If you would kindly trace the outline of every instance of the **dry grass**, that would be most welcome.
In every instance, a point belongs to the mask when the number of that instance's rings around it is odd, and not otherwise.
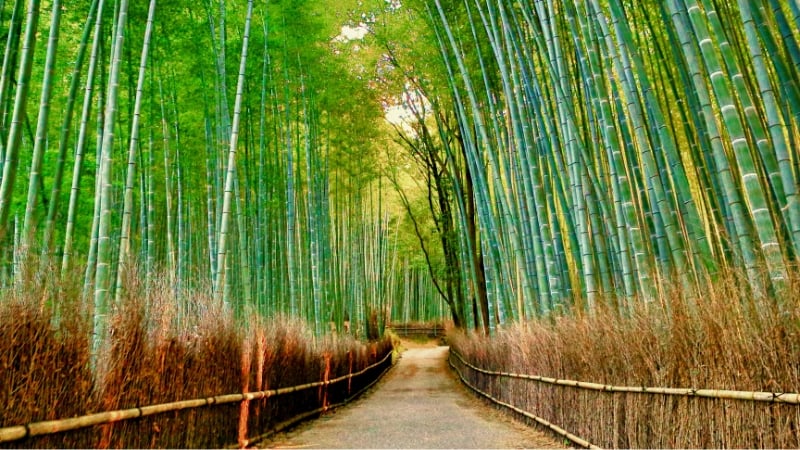
[[[91,323],[86,315],[81,313],[81,305],[74,299],[79,298],[80,286],[76,284],[66,285],[57,290],[33,277],[27,277],[25,284],[8,289],[0,299],[0,406],[0,424],[4,426],[83,415],[94,407],[92,400],[94,388],[93,375],[89,367],[89,336],[91,332]],[[87,447],[91,445],[86,433],[74,433],[59,443],[41,442],[40,447]],[[57,315],[53,304],[60,304]],[[74,280],[80,277],[67,277]]]
[[[113,310],[109,323],[109,338],[102,347],[93,370],[91,362],[91,307],[80,303],[80,286],[61,286],[57,289],[35,280],[6,292],[0,302],[0,423],[3,427],[160,403],[298,385],[323,379],[326,375],[330,378],[357,371],[381,359],[392,348],[389,340],[366,344],[347,338],[316,339],[303,323],[281,317],[268,321],[254,316],[244,326],[202,292],[193,293],[193,307],[188,311],[179,309],[171,289],[162,283],[148,300],[142,297],[143,287],[136,284],[139,277],[129,277],[126,283],[128,295]],[[174,412],[80,430],[8,443],[4,447],[197,448],[218,448],[244,441],[299,413],[319,408],[324,401],[335,403],[370,382],[382,370],[372,370],[348,383],[325,390],[310,389],[302,392],[243,404],[220,405]]]
[[[474,335],[451,334],[451,345],[469,361],[482,368],[625,386],[700,388],[780,392],[797,392],[800,388],[800,286],[796,270],[782,299],[782,309],[767,299],[755,301],[740,292],[733,274],[707,285],[700,295],[689,297],[678,288],[664,296],[660,304],[644,305],[626,317],[601,308],[591,315],[571,315],[509,327],[490,339]],[[465,369],[465,374],[484,391],[544,418],[602,447],[648,448],[800,448],[800,407],[789,405],[672,396],[589,391],[522,380],[493,378]]]

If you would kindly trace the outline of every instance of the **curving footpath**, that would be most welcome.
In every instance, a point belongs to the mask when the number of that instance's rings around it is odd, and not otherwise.
[[[505,415],[484,404],[463,387],[447,366],[448,347],[432,347],[412,348],[406,351],[396,367],[374,388],[353,404],[309,422],[260,444],[260,448],[563,448],[555,438],[510,419]]]

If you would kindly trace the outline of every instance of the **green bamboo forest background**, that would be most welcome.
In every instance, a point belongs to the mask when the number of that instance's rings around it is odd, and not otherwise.
[[[292,12],[282,5],[205,2],[198,5],[95,1],[65,5],[60,2],[4,2],[0,7],[5,45],[2,87],[3,180],[0,213],[3,246],[2,283],[9,290],[29,271],[40,277],[72,275],[76,267],[84,267],[83,307],[94,311],[96,336],[102,336],[109,309],[123,297],[125,272],[135,270],[144,280],[145,297],[163,277],[185,311],[198,307],[191,292],[204,289],[240,316],[251,310],[267,316],[286,314],[305,318],[319,334],[335,329],[365,336],[369,317],[381,329],[392,311],[406,321],[443,316],[443,305],[429,294],[430,276],[397,253],[388,210],[384,207],[371,148],[354,148],[358,140],[330,130],[350,123],[335,114],[366,114],[353,103],[331,112],[319,104],[333,101],[316,92],[325,71],[311,73],[314,55],[301,54],[296,47],[302,24],[286,30]],[[390,298],[402,299],[393,309]]]
[[[186,315],[199,306],[191,293],[203,290],[239,316],[288,314],[306,319],[318,335],[333,329],[365,336],[380,334],[385,323],[450,319],[458,326],[493,331],[498,325],[610,306],[623,316],[642,303],[657,302],[671,285],[678,285],[700,302],[703,287],[731,271],[740,274],[738,286],[748,299],[786,309],[787,280],[800,255],[800,223],[798,138],[800,119],[800,4],[795,0],[685,1],[570,0],[353,2],[170,2],[1,0],[0,24],[4,45],[0,91],[2,178],[0,185],[1,280],[4,289],[14,289],[25,276],[62,278],[83,271],[83,307],[95,317],[94,336],[102,337],[108,312],[124,298],[126,272],[141,276],[144,296],[164,280]],[[384,108],[405,98],[410,118],[392,126],[383,121]],[[370,28],[362,39],[335,39],[344,24]]]

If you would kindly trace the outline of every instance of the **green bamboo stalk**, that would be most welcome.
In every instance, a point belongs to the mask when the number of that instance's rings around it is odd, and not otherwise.
[[[19,160],[19,153],[23,130],[23,121],[26,117],[27,99],[30,86],[30,79],[34,56],[36,40],[36,34],[39,16],[40,0],[28,0],[27,19],[21,54],[21,58],[17,80],[17,87],[12,116],[6,143],[2,179],[0,183],[0,241],[4,237],[7,231],[7,224],[10,211]]]
[[[94,34],[85,86],[81,117],[76,145],[70,194],[64,237],[64,242],[61,271],[63,277],[70,267],[72,255],[74,228],[76,220],[78,201],[80,190],[80,181],[83,170],[84,154],[86,147],[89,117],[91,113],[93,88],[101,43],[100,39],[104,6],[104,0],[99,0],[95,19]]]
[[[172,108],[174,145],[175,155],[173,163],[175,174],[175,191],[176,195],[175,200],[176,204],[175,211],[175,223],[174,232],[176,240],[174,249],[175,253],[175,281],[174,290],[176,298],[180,299],[186,280],[186,266],[187,262],[186,255],[186,228],[185,211],[186,207],[184,195],[183,162],[181,156],[182,145],[181,140],[180,116],[178,112],[179,108],[175,85],[174,87],[175,76],[173,67],[171,71],[170,82],[170,97]]]
[[[470,108],[475,114],[474,116],[477,134],[476,138],[481,142],[487,144],[491,142],[485,122],[480,113],[481,109],[463,57],[454,37],[441,5],[437,0],[435,5],[441,20],[442,30],[455,57],[458,69],[466,89]],[[493,236],[500,236],[498,222],[488,206],[496,204],[488,198],[490,191],[486,178],[487,174],[483,164],[479,159],[476,143],[470,135],[464,135],[467,146],[471,173],[476,176],[476,191],[481,197],[477,203],[480,209],[481,223],[487,228],[487,232]],[[487,242],[493,264],[489,265],[492,275],[498,277],[496,286],[504,291],[499,300],[503,303],[503,313],[497,311],[499,316],[503,314],[508,314],[513,318],[518,317],[520,312],[519,305],[512,305],[511,300],[518,297],[516,291],[510,283],[504,283],[499,280],[511,280],[508,258],[501,258],[500,253],[500,248],[497,241],[493,239]],[[507,205],[505,195],[502,191],[500,177],[500,166],[496,158],[490,152],[489,157],[491,172],[494,176],[493,180],[496,187],[497,200],[500,205],[501,215],[505,215],[510,210]],[[461,116],[466,117],[464,105],[459,97],[456,102]],[[440,47],[444,52],[444,40],[440,35]],[[455,79],[455,75],[448,69],[451,81]]]
[[[140,60],[130,138],[128,153],[126,178],[124,186],[122,220],[119,245],[119,256],[116,281],[115,300],[119,302],[123,293],[122,277],[124,272],[129,270],[132,211],[133,207],[133,192],[136,175],[136,160],[139,149],[139,135],[141,108],[149,50],[155,12],[156,0],[150,0],[147,19]]]
[[[175,234],[173,194],[172,167],[171,158],[171,147],[172,137],[170,131],[165,103],[166,101],[164,93],[162,78],[159,76],[158,80],[159,98],[161,117],[162,140],[163,156],[163,166],[165,189],[164,197],[165,201],[166,223],[166,251],[167,255],[166,266],[170,289],[174,290],[177,286],[177,259],[175,241]]]
[[[50,33],[48,40],[38,117],[31,164],[29,175],[29,183],[26,206],[23,224],[23,246],[28,248],[32,243],[35,228],[34,219],[34,211],[41,181],[41,168],[44,156],[50,108],[50,100],[52,89],[52,78],[58,46],[61,11],[61,0],[54,0],[52,6]]]
[[[543,199],[540,181],[538,177],[538,165],[535,157],[530,157],[534,154],[534,140],[528,125],[530,112],[525,107],[524,95],[526,91],[523,83],[531,80],[522,78],[523,64],[518,53],[520,36],[512,32],[517,30],[512,25],[513,11],[507,11],[502,2],[498,2],[497,14],[491,7],[487,8],[492,28],[506,31],[502,37],[506,44],[507,61],[497,36],[493,47],[496,58],[500,63],[501,77],[511,120],[511,138],[517,142],[516,158],[518,161],[521,195],[516,195],[516,200],[525,199],[525,203],[517,207],[522,216],[521,221],[517,226],[524,230],[523,240],[525,248],[530,249],[525,252],[524,267],[529,268],[525,283],[532,284],[524,291],[532,303],[536,288],[538,300],[536,305],[531,305],[530,315],[547,314],[551,306],[551,295],[549,283],[548,267],[543,242],[546,238],[541,225],[541,210],[537,207]],[[537,280],[535,287],[531,280]]]
[[[729,163],[723,143],[723,138],[712,107],[710,94],[701,70],[701,64],[698,59],[697,52],[690,38],[691,34],[689,30],[688,16],[682,11],[677,10],[674,4],[669,4],[669,12],[678,35],[693,83],[694,90],[698,97],[699,104],[706,129],[709,139],[719,181],[722,188],[721,196],[732,216],[733,235],[736,239],[739,253],[751,282],[754,286],[758,284],[755,262],[755,249],[749,231],[752,225],[748,217],[738,188],[733,177],[732,168]]]
[[[40,267],[47,268],[55,231],[56,217],[59,211],[61,192],[66,162],[66,155],[70,138],[74,108],[80,83],[80,75],[85,57],[94,17],[98,8],[99,0],[92,0],[77,52],[74,70],[72,74],[59,138],[58,159],[52,187],[46,220],[46,224],[43,241],[42,260]]]
[[[104,117],[102,146],[101,151],[99,184],[99,217],[94,302],[94,330],[93,355],[97,355],[100,344],[105,337],[106,331],[106,323],[109,306],[109,296],[111,269],[111,240],[112,236],[111,225],[112,203],[112,174],[113,160],[112,149],[114,140],[119,88],[119,74],[122,63],[122,54],[127,18],[128,0],[121,0],[117,20],[115,32],[116,36],[113,47]]]
[[[222,206],[222,217],[217,240],[218,248],[218,266],[217,277],[214,281],[214,297],[222,301],[225,306],[230,306],[230,298],[224,295],[224,290],[226,273],[227,242],[230,224],[230,214],[236,165],[237,148],[239,133],[239,126],[246,69],[247,52],[252,14],[253,0],[248,0],[247,12],[243,37],[242,49],[237,86],[229,151],[228,156],[224,195]]]
[[[155,168],[154,133],[153,127],[151,125],[148,137],[148,158],[146,182],[147,186],[147,191],[146,195],[147,203],[147,254],[145,255],[146,279],[146,295],[149,300],[152,289],[152,283],[155,270],[155,239],[156,235],[155,230],[155,217],[156,213],[155,196],[155,177],[154,172]],[[153,86],[153,77],[151,77],[151,92],[154,91]],[[154,108],[152,105],[153,101],[151,99],[151,115]]]
[[[242,304],[237,306],[252,307],[251,265],[248,251],[249,247],[248,242],[249,238],[246,223],[246,213],[245,208],[241,203],[241,199],[238,172],[234,172],[234,199],[236,212],[237,226],[237,240],[239,247],[239,262],[238,266],[242,272],[241,278],[242,284],[241,288]]]
[[[14,5],[9,20],[8,34],[3,59],[2,70],[0,73],[0,137],[5,136],[7,128],[8,100],[10,100],[11,82],[19,48],[19,42],[22,24],[23,6],[23,0],[15,0]],[[4,164],[6,152],[6,144],[2,138],[0,138],[0,168]]]
[[[763,101],[767,127],[780,171],[780,175],[786,199],[785,204],[781,209],[789,228],[790,240],[793,245],[795,255],[800,255],[800,203],[797,192],[798,186],[797,180],[792,172],[792,168],[789,150],[786,140],[788,130],[781,119],[777,102],[758,39],[758,35],[749,1],[739,0],[738,5],[747,38],[748,47],[752,58],[761,97]]]
[[[776,206],[770,210],[777,233],[781,231],[783,221],[791,227],[791,218],[787,214],[789,210],[786,203],[786,195],[777,160],[774,147],[770,144],[768,135],[763,123],[763,111],[754,102],[750,92],[751,87],[746,82],[740,63],[736,60],[734,52],[738,52],[738,44],[735,48],[730,41],[733,40],[734,44],[742,40],[734,35],[728,38],[728,34],[734,34],[721,22],[718,11],[707,15],[712,34],[718,37],[720,52],[725,69],[730,73],[737,103],[744,113],[744,123],[748,126],[752,141],[757,152],[753,154],[755,164],[761,166],[766,174],[764,181],[764,192],[769,197],[768,206]],[[708,11],[712,11],[715,7],[706,2],[704,7]],[[734,14],[730,13],[723,16],[731,16]],[[790,245],[793,238],[790,234]]]
[[[602,31],[607,48],[612,57],[615,69],[621,75],[623,89],[628,100],[627,105],[629,116],[633,123],[636,139],[639,146],[648,182],[648,187],[652,190],[654,203],[656,208],[654,212],[658,214],[658,218],[664,222],[664,231],[669,244],[669,249],[675,273],[683,280],[684,284],[688,283],[688,272],[683,240],[681,238],[663,182],[647,133],[641,106],[636,100],[638,96],[633,82],[633,69],[628,62],[628,49],[623,43],[617,47],[612,41],[605,17],[603,17],[598,3],[593,0],[592,5],[598,23]],[[619,24],[620,18],[616,17],[611,22],[615,25]]]
[[[97,105],[95,164],[95,177],[94,196],[91,232],[90,233],[90,247],[88,252],[84,275],[84,286],[82,294],[82,299],[88,303],[94,299],[92,295],[95,278],[97,262],[98,235],[100,220],[100,209],[101,183],[102,151],[105,117],[105,106],[104,108],[107,87],[103,76],[99,76],[99,86],[97,98]],[[102,40],[99,50],[103,51]],[[99,58],[104,58],[101,54]],[[113,28],[111,33],[114,34]]]
[[[586,77],[592,95],[594,106],[600,113],[599,125],[605,146],[615,215],[616,230],[619,252],[618,258],[620,265],[626,297],[631,298],[637,291],[648,297],[650,288],[648,278],[651,271],[644,256],[644,249],[641,227],[636,216],[629,183],[627,169],[622,158],[622,147],[605,85],[596,48],[592,43],[596,39],[593,28],[589,27],[585,16],[578,15],[582,32],[587,41],[587,60],[591,76]],[[638,275],[638,285],[634,285],[632,261]]]
[[[750,151],[750,146],[744,129],[711,38],[702,11],[696,1],[690,0],[683,6],[687,12],[699,46],[712,89],[716,96],[730,142],[742,179],[741,188],[744,192],[750,214],[754,222],[755,228],[772,282],[778,283],[785,278],[785,268],[776,233],[769,210],[765,194]],[[746,265],[754,266],[756,261],[745,261]]]

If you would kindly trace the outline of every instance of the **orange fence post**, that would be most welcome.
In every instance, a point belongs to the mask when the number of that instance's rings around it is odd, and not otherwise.
[[[238,442],[239,448],[245,448],[248,443],[247,434],[248,436],[249,401],[246,396],[240,403],[240,410],[238,432]],[[241,374],[242,376],[242,393],[245,394],[249,392],[250,371],[251,361],[251,346],[246,344],[242,356]]]
[[[325,370],[323,380],[324,384],[323,385],[324,391],[322,405],[323,411],[326,411],[328,406],[328,382],[330,378],[331,358],[330,354],[326,352],[324,356],[325,362]]]
[[[353,357],[352,350],[351,350],[349,351],[348,352],[348,360],[349,364],[348,375],[352,375],[353,363]],[[348,397],[349,397],[351,393],[352,377],[348,377]]]

